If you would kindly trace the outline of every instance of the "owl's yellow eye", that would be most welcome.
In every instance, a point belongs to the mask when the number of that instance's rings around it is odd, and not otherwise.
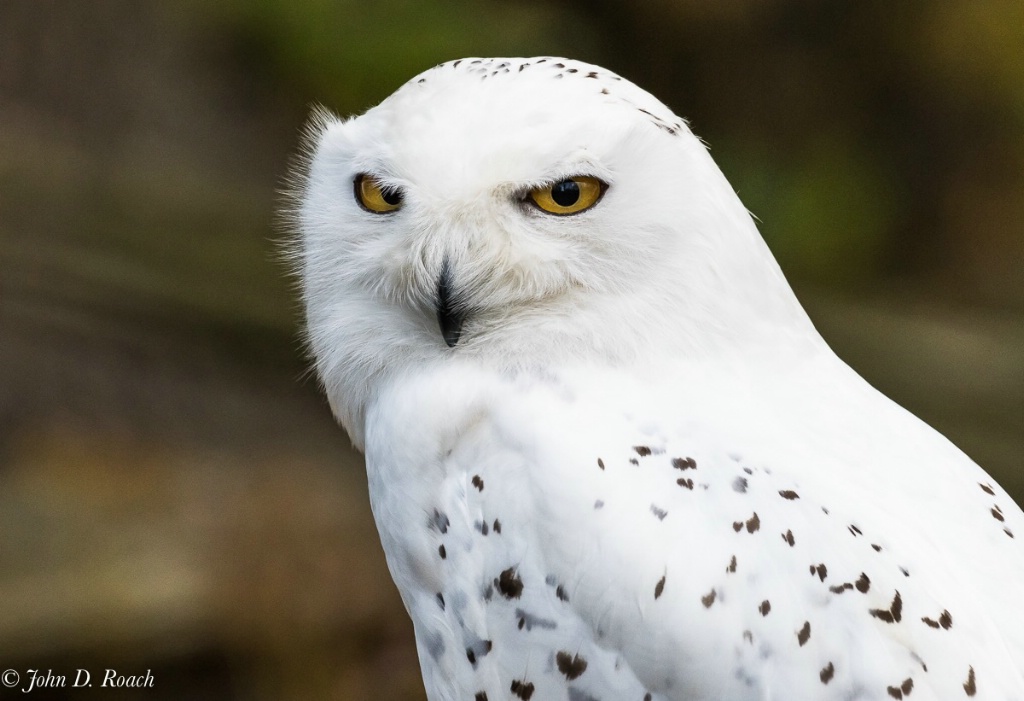
[[[382,186],[376,178],[363,174],[359,174],[354,181],[355,196],[358,202],[366,209],[375,213],[387,213],[399,209],[402,203],[402,192],[396,188]]]
[[[596,178],[588,176],[576,176],[545,186],[533,190],[529,193],[529,197],[537,207],[546,212],[558,215],[567,215],[581,212],[595,205],[601,197],[606,187],[604,183]]]

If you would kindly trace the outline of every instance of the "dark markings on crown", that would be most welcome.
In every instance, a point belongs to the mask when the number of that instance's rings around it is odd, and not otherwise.
[[[533,694],[535,689],[534,684],[525,682],[521,680],[513,680],[510,689],[514,694],[524,701],[529,701]]]
[[[474,475],[472,479],[472,485],[478,489],[478,491],[482,492],[484,488],[484,482],[482,478],[478,475]]]
[[[968,697],[974,697],[977,691],[976,675],[972,665],[969,669],[967,681],[963,685],[964,691]]]
[[[782,490],[778,492],[781,497],[787,500],[794,500],[799,499],[798,493],[792,490]]]
[[[668,513],[667,511],[659,507],[652,503],[650,506],[651,513],[655,515],[658,519],[660,521],[664,520]]]
[[[833,662],[829,662],[827,666],[822,669],[819,674],[819,677],[822,683],[826,685],[831,681],[834,676],[835,670]]]
[[[657,583],[655,587],[654,594],[655,601],[662,595],[664,590],[666,579],[666,575],[663,575],[661,579]]]
[[[503,596],[508,599],[518,599],[521,595],[525,585],[513,566],[500,573],[499,577],[494,580],[494,585]]]
[[[575,655],[565,651],[559,651],[556,655],[556,664],[560,672],[565,676],[567,680],[574,680],[581,676],[585,671],[588,663],[585,659],[577,654]]]
[[[788,529],[786,533],[781,534],[783,540],[788,543],[789,546],[793,547],[795,544],[795,539],[791,530]]]
[[[768,615],[771,610],[771,606],[770,601],[766,599],[767,600],[762,601],[758,608],[758,612],[759,611],[763,617]]]
[[[701,597],[701,602],[705,608],[710,608],[716,600],[717,594],[715,589],[713,589],[706,595]]]
[[[697,462],[691,457],[684,458],[673,458],[671,462],[672,466],[676,469],[682,470],[693,469],[697,469]]]
[[[811,627],[809,621],[805,621],[800,631],[797,632],[797,635],[799,646],[804,646],[810,637],[811,631]]]
[[[941,628],[948,631],[952,626],[952,618],[948,610],[944,610],[937,620],[927,617],[922,617],[922,621],[928,626],[936,629]]]
[[[897,623],[901,621],[902,607],[902,601],[900,593],[896,591],[893,601],[888,609],[870,609],[869,612],[872,616],[887,623]]]

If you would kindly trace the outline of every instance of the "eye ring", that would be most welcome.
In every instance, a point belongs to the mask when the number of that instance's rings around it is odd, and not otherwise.
[[[353,184],[355,199],[363,209],[376,214],[384,214],[398,210],[402,205],[403,195],[400,189],[382,185],[378,179],[370,175],[361,173],[355,177]]]
[[[608,185],[594,176],[573,176],[531,190],[524,199],[528,200],[545,213],[561,216],[576,214],[592,208],[602,197]]]

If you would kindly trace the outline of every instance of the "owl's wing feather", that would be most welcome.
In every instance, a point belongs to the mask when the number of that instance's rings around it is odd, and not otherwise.
[[[412,616],[431,699],[462,699],[465,689],[494,698],[586,699],[763,699],[1020,698],[1024,683],[1021,611],[1000,579],[1024,571],[1020,542],[1007,532],[1024,532],[1024,515],[976,466],[938,435],[856,378],[831,369],[836,384],[826,425],[817,408],[786,400],[801,393],[779,377],[773,412],[733,394],[717,402],[713,393],[743,392],[745,380],[694,376],[640,391],[634,379],[569,373],[551,381],[500,383],[443,377],[398,387],[371,417],[367,455],[374,506],[389,562]],[[991,548],[1004,553],[995,572],[971,570],[972,548]],[[934,504],[934,513],[909,513],[897,508],[904,488]],[[842,417],[864,416],[866,402],[886,420],[842,426]],[[805,366],[798,381],[816,381]],[[982,540],[956,539],[960,529]]]

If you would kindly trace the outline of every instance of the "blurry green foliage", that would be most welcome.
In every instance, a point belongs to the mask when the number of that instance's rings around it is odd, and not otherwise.
[[[490,2],[486,0],[388,0],[377,2],[358,2],[351,0],[226,0],[216,4],[198,4],[195,9],[228,27],[248,59],[263,67],[281,83],[339,112],[361,111],[386,96],[415,74],[446,60],[477,55],[531,55],[558,52],[568,45],[580,50],[587,42],[588,28],[577,21],[567,21],[566,12],[551,2]]]

